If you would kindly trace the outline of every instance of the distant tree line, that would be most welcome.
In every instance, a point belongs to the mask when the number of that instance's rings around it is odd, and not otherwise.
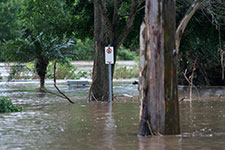
[[[90,0],[60,0],[56,1],[52,0],[46,1],[42,0],[38,1],[30,0],[26,1],[16,0],[2,0],[0,3],[0,61],[11,61],[26,62],[33,61],[38,62],[38,59],[42,58],[45,65],[50,61],[57,59],[63,61],[70,57],[74,60],[94,60],[94,1]],[[184,69],[188,70],[187,74],[191,74],[192,63],[198,55],[198,59],[194,79],[195,84],[218,85],[224,85],[225,83],[222,79],[223,65],[222,59],[223,53],[219,49],[224,49],[225,37],[224,4],[223,0],[203,0],[202,4],[190,21],[182,37],[180,46],[179,61],[179,84],[188,84],[183,76]],[[131,30],[121,44],[122,46],[118,51],[118,59],[134,59],[138,55],[139,47],[139,29],[144,16],[144,2],[137,9],[132,25]],[[114,36],[118,36],[124,30],[123,26],[129,18],[128,18],[131,6],[131,1],[125,0],[120,5],[118,16],[120,21],[117,26]],[[176,21],[178,25],[192,1],[188,0],[176,0]],[[113,19],[114,3],[107,2],[104,7],[107,11],[109,18]],[[138,4],[143,1],[137,1]],[[36,65],[38,69],[38,63]]]

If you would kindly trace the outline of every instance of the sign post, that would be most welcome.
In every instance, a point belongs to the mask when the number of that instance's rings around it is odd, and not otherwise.
[[[110,65],[108,67],[109,71],[108,69],[109,75],[109,100],[111,104],[112,100],[112,64],[114,64],[114,50],[112,46],[111,48],[110,44],[108,47],[105,47],[105,64],[106,64]]]

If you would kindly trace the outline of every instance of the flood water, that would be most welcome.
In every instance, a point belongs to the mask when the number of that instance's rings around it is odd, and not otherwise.
[[[132,101],[138,93],[136,85],[128,84],[118,84],[114,86],[114,90],[115,96],[127,95],[127,102],[119,103],[117,102],[112,104],[112,108],[110,108],[108,103],[87,103],[86,100],[88,93],[88,88],[69,90],[66,84],[60,84],[59,88],[67,94],[76,104],[70,104],[65,100],[49,93],[41,93],[37,91],[38,86],[38,82],[34,83],[0,83],[0,96],[6,96],[11,98],[14,104],[23,105],[24,112],[0,114],[0,150],[89,150],[144,150],[148,149],[155,150],[188,150],[192,149],[205,150],[218,150],[225,149],[225,99],[223,95],[225,88],[203,88],[198,91],[201,97],[196,96],[192,102],[188,101],[184,101],[180,102],[180,111],[181,135],[173,136],[141,137],[136,136],[138,129],[138,104]],[[55,91],[52,82],[45,86],[51,91]],[[184,88],[180,88],[181,92],[180,97],[188,95]]]

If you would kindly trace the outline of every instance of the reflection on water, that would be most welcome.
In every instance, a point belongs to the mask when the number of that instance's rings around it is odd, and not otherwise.
[[[158,137],[139,137],[139,150],[147,150],[145,149],[150,150],[179,150],[180,146],[181,139],[180,137],[172,136],[165,136],[161,137],[157,136]]]
[[[136,134],[138,130],[138,103],[86,103],[86,98],[88,94],[88,88],[82,89],[69,90],[65,83],[58,86],[77,103],[73,105],[69,104],[65,100],[50,94],[37,92],[38,83],[21,84],[17,83],[11,83],[9,84],[0,84],[0,96],[8,96],[13,99],[13,103],[22,105],[25,111],[21,113],[12,113],[0,114],[0,149],[3,150],[41,150],[84,150],[88,149],[95,150],[143,150],[147,149],[154,150],[187,150],[191,149],[206,150],[218,150],[225,149],[225,108],[225,100],[222,95],[218,100],[217,95],[211,95],[214,89],[200,89],[201,100],[195,100],[191,102],[184,101],[180,102],[180,117],[182,134],[177,136],[143,137],[137,137]],[[125,84],[123,85],[116,85],[114,88],[115,95],[125,94],[134,96],[137,95],[137,86]],[[56,92],[52,84],[47,84],[47,88]],[[223,88],[214,90],[214,94],[222,93]],[[182,96],[186,94],[181,92]],[[206,93],[211,93],[210,96]]]

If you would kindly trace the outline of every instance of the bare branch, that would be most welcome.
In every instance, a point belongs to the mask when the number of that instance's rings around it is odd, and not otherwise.
[[[138,9],[141,9],[139,7],[146,1],[144,0],[142,0],[137,6]],[[145,5],[144,6],[145,8]],[[142,7],[141,6],[141,8],[142,8]]]
[[[225,53],[223,49],[223,46],[221,38],[221,32],[220,25],[218,25],[218,32],[219,44],[220,58],[222,73],[222,80],[224,80],[224,66],[225,68],[224,63],[224,53]]]
[[[55,60],[54,67],[54,86],[61,95],[71,103],[74,104],[73,100],[72,102],[71,99],[68,97],[62,92],[60,90],[57,86],[56,83],[56,66],[57,62]]]
[[[181,21],[176,31],[176,49],[178,55],[180,44],[180,42],[185,29],[188,23],[196,11],[199,7],[201,3],[204,0],[195,0],[191,6],[187,11],[185,15]]]
[[[138,12],[145,8],[145,6],[143,6],[141,7],[136,11]]]
[[[190,88],[190,92],[189,95],[190,93],[189,99],[192,100],[192,88],[193,86],[197,89],[195,85],[193,84],[194,74],[194,73],[196,69],[196,65],[198,57],[197,56],[193,64],[192,70],[192,74],[188,77],[187,76],[187,69],[185,69],[185,72],[183,74],[185,78],[189,84]],[[197,91],[198,93],[198,90]]]
[[[124,28],[122,33],[120,35],[115,43],[115,45],[120,45],[123,40],[125,39],[132,27],[134,19],[135,19],[135,17],[137,10],[137,5],[138,7],[137,2],[136,0],[131,0],[131,4],[130,13],[128,19],[128,20]]]

